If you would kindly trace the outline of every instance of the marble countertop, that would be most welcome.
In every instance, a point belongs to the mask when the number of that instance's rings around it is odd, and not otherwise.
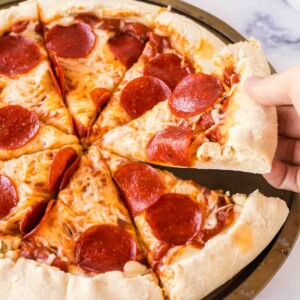
[[[269,60],[278,73],[300,62],[300,0],[250,0],[246,1],[238,0],[187,0],[185,1],[206,11],[218,17],[230,25],[246,37],[253,36],[260,41]],[[300,238],[299,238],[291,253],[281,268],[274,277],[255,299],[258,300],[280,300],[284,299],[293,300],[300,300]]]

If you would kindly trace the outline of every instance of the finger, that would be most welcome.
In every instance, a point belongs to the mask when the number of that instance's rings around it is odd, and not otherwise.
[[[299,165],[300,167],[300,140],[281,137],[279,137],[278,142],[278,143],[275,155],[275,159],[286,163],[292,165]]]
[[[278,126],[279,135],[292,138],[300,138],[300,118],[297,113],[294,107],[292,106],[283,106],[277,108],[278,119],[279,127]]]
[[[298,86],[298,80],[300,72],[300,67],[299,65],[287,71],[280,74],[275,74],[271,76],[265,78],[259,77],[251,77],[246,80],[245,84],[245,88],[248,93],[252,99],[261,104],[267,106],[278,106],[294,104],[297,112],[300,113],[300,99],[297,98],[300,94],[300,90]]]
[[[266,180],[273,186],[276,188],[281,189],[293,191],[299,193],[300,191],[300,166],[291,166],[282,162],[274,160],[272,165],[272,169],[270,173],[266,174],[263,175]]]

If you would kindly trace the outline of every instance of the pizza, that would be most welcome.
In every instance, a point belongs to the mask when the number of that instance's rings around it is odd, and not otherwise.
[[[133,300],[150,299],[200,299],[230,279],[254,259],[269,243],[281,228],[288,214],[287,204],[279,198],[267,197],[256,191],[249,195],[231,193],[221,190],[212,190],[190,180],[184,180],[156,165],[193,168],[222,169],[262,173],[270,169],[277,142],[276,112],[274,108],[265,108],[255,104],[246,94],[242,84],[251,75],[269,75],[269,67],[258,42],[251,40],[227,46],[214,35],[191,20],[173,13],[169,9],[131,0],[102,0],[84,1],[30,0],[0,12],[0,299],[128,299]]]

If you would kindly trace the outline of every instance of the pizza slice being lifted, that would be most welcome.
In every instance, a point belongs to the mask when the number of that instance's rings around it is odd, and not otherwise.
[[[153,15],[158,12],[160,8],[141,3],[130,1],[123,5],[117,1],[72,1],[64,3],[60,1],[38,0],[44,30],[45,44],[48,51],[67,105],[73,117],[75,127],[80,138],[86,138],[96,118],[110,98],[111,94],[123,77],[126,71],[138,58],[143,50],[145,43],[147,27],[151,25]]]
[[[78,140],[76,136],[67,134],[52,126],[46,125],[38,119],[37,115],[33,112],[24,107],[17,105],[4,105],[0,104],[0,160],[7,160],[22,156],[20,155],[30,154],[49,149],[57,149],[64,146],[74,144],[78,144]]]
[[[237,170],[258,173],[267,173],[270,169],[277,142],[276,108],[265,108],[255,103],[246,93],[244,89],[244,82],[251,75],[264,76],[269,74],[269,67],[259,44],[254,39],[225,47],[215,60],[215,69],[211,75],[200,72],[185,76],[175,88],[168,100],[160,102],[140,117],[123,126],[117,127],[108,132],[98,143],[111,152],[129,158],[145,162],[176,167],[191,167],[196,168]]]
[[[126,73],[122,81],[112,95],[110,100],[93,126],[88,138],[88,143],[92,143],[98,138],[102,137],[110,129],[123,125],[140,116],[152,108],[158,103],[167,99],[180,81],[186,76],[195,72],[211,72],[214,67],[213,59],[221,50],[226,45],[208,31],[182,16],[175,15],[167,11],[163,11],[154,19],[152,28],[145,32],[145,36],[148,40],[142,53],[138,60]],[[166,28],[165,20],[172,19]],[[184,43],[181,38],[183,34],[186,38]],[[191,48],[198,49],[194,52]],[[191,35],[186,34],[188,31]]]
[[[35,2],[27,2],[6,10],[0,10],[0,104],[15,105],[21,105],[35,112],[39,119],[49,125],[52,125],[66,133],[71,134],[73,133],[72,119],[64,103],[58,86],[50,65],[47,52],[45,48],[40,26],[37,5]]]
[[[163,299],[161,290],[158,285],[156,275],[145,265],[144,251],[138,238],[128,212],[119,197],[118,192],[111,179],[109,171],[97,147],[93,146],[89,149],[88,153],[82,156],[79,167],[70,180],[65,189],[61,190],[58,196],[58,200],[49,202],[44,214],[36,220],[36,215],[40,214],[38,208],[25,217],[29,225],[19,241],[15,236],[10,236],[12,250],[4,257],[13,257],[15,262],[4,259],[0,260],[0,272],[1,278],[0,285],[2,296],[11,299],[19,295],[32,299],[91,299],[99,299],[100,294],[103,299],[149,299],[154,300]],[[5,286],[14,279],[14,288],[6,289]],[[8,244],[9,237],[2,237]],[[18,277],[13,276],[17,273]]]
[[[219,190],[210,190],[191,181],[179,179],[169,172],[156,169],[148,165],[126,159],[102,150],[102,154],[109,167],[113,177],[121,192],[123,199],[133,218],[142,240],[148,251],[148,261],[161,280],[166,295],[171,299],[201,299],[231,278],[255,258],[272,240],[283,224],[288,214],[288,209],[285,202],[278,198],[265,197],[257,191],[248,196],[241,194],[230,195]]]

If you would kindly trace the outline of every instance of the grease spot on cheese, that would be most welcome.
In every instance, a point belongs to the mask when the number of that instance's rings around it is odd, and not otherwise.
[[[197,54],[203,59],[204,59],[208,60],[213,58],[215,50],[214,49],[213,45],[206,39],[202,38],[200,41],[197,51]]]
[[[253,234],[251,228],[246,224],[240,224],[235,230],[231,236],[232,239],[234,244],[239,248],[240,252],[245,253],[249,252],[252,249],[253,245]]]

